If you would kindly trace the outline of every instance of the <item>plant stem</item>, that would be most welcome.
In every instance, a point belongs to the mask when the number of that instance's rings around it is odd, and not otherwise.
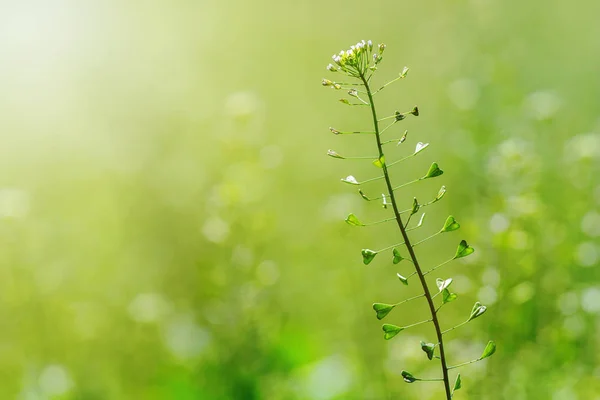
[[[439,352],[443,376],[445,391],[447,400],[451,400],[450,382],[443,343],[443,338],[434,303],[423,273],[421,269],[412,245],[403,224],[399,210],[395,198],[393,189],[386,165],[383,163],[382,167],[391,202],[396,220],[411,258],[417,274],[418,275],[426,298],[429,306],[432,321],[436,331],[437,339],[439,343]],[[366,90],[368,97],[372,114],[373,122],[379,155],[380,159],[384,155],[379,130],[379,126],[372,94],[368,81],[361,72],[360,77]]]
[[[479,358],[477,359],[466,362],[453,366],[448,367],[448,369],[453,369],[468,365],[479,361],[482,360]]]

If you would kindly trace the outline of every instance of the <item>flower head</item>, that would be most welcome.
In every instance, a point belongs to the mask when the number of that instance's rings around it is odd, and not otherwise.
[[[375,66],[383,59],[381,55],[385,48],[385,44],[380,44],[375,48],[372,41],[361,40],[347,50],[343,50],[338,53],[333,55],[332,58],[335,64],[328,64],[327,69],[332,72],[343,72],[350,76],[358,78],[364,77],[369,71],[373,71]],[[380,54],[373,54],[374,47]],[[333,85],[324,85],[328,87]]]

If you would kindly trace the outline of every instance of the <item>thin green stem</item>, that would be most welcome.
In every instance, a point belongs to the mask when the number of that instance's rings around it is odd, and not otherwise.
[[[394,118],[396,118],[396,116],[394,115],[390,115],[392,116],[385,117],[378,119],[378,122],[382,122],[382,121]]]
[[[430,239],[431,239],[441,233],[442,232],[436,232],[436,233],[426,238],[421,240],[421,241],[415,243],[413,246],[414,247]],[[427,273],[422,274],[424,275]]]
[[[442,334],[445,334],[466,324],[470,321],[468,320],[464,322],[457,325],[442,332]]]
[[[385,251],[401,245],[405,244],[405,242],[401,242],[381,249],[376,251],[377,253]]]
[[[426,275],[441,267],[454,260],[456,258],[453,258],[443,262],[435,267],[425,272],[424,271],[424,275]]]
[[[414,180],[400,185],[390,190],[394,191],[409,185],[417,182],[421,180],[421,178]]]
[[[380,177],[376,177],[368,179],[364,181],[359,182],[359,186],[360,185],[374,181],[379,180],[384,178],[384,176],[378,176]]]
[[[338,135],[342,134],[347,135],[370,134],[375,134],[375,132],[367,131],[339,131],[333,128],[330,128],[330,131],[335,134]]]
[[[442,332],[437,317],[435,304],[434,303],[414,250],[402,221],[395,197],[393,188],[385,163],[382,167],[391,202],[397,223],[414,266],[416,274],[418,275],[430,310],[431,317],[436,333],[439,344],[439,351],[445,391],[447,400],[451,400],[452,397],[450,387],[450,382],[444,349]],[[384,155],[380,136],[378,119],[372,93],[368,81],[361,72],[360,77],[367,92],[371,110],[377,146],[380,158]],[[388,85],[386,83],[382,88]]]
[[[388,144],[392,142],[396,142],[402,140],[402,138],[396,138],[398,139],[393,139],[382,142],[382,145]]]
[[[403,78],[403,76],[400,76],[390,81],[375,91],[373,94],[374,95],[381,91],[382,90],[386,87],[395,82]]]
[[[361,226],[371,226],[376,225],[387,222],[395,220],[395,218],[393,217],[391,218],[390,218],[374,222],[364,224]]]
[[[408,217],[404,226],[405,228],[406,230],[412,218],[412,216],[415,214],[411,212]]]
[[[448,369],[453,369],[468,365],[476,362],[481,361],[481,358],[480,358],[466,362],[453,366],[449,366]]]
[[[394,306],[397,306],[408,302],[419,298],[424,297],[424,294],[420,294],[420,295],[415,296],[404,300],[394,304]]]
[[[401,327],[404,329],[407,329],[413,327],[427,323],[432,322],[432,319],[427,319],[429,320],[425,320],[415,323],[405,326]]]
[[[382,134],[396,123],[398,121],[395,121],[391,123],[378,133],[378,135],[381,135]]]
[[[389,164],[388,163],[388,167],[390,167],[401,162],[406,160],[410,158],[415,156],[415,155],[419,153],[413,153],[411,154],[393,162]]]

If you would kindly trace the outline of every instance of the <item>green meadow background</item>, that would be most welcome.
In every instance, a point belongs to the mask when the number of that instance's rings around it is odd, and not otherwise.
[[[419,105],[421,116],[406,119],[385,134],[392,138],[410,131],[406,144],[388,149],[388,161],[411,153],[417,141],[430,143],[428,150],[392,169],[397,184],[422,176],[434,160],[446,173],[397,192],[403,206],[432,199],[442,184],[448,189],[445,199],[428,209],[424,225],[412,235],[417,240],[437,231],[450,213],[462,224],[459,231],[445,234],[416,248],[425,268],[452,257],[459,241],[465,239],[477,250],[473,256],[447,265],[430,277],[453,278],[458,299],[440,312],[444,329],[466,320],[475,300],[489,306],[486,314],[446,336],[450,364],[477,358],[490,338],[499,348],[491,359],[461,369],[463,386],[454,399],[600,400],[600,87],[600,2],[544,0],[396,1],[117,1],[34,0],[2,3],[0,18],[0,399],[206,399],[333,400],[350,399],[442,399],[441,383],[404,383],[399,373],[404,369],[420,377],[439,377],[439,363],[427,359],[418,342],[435,340],[430,324],[407,330],[386,342],[370,305],[374,302],[392,303],[420,293],[415,279],[406,288],[395,276],[411,272],[410,263],[391,264],[391,254],[381,254],[368,266],[361,264],[361,248],[379,249],[402,240],[391,224],[359,229],[342,222],[350,211],[366,222],[390,217],[390,211],[362,200],[354,188],[339,181],[348,174],[366,180],[379,172],[369,161],[335,160],[326,156],[328,148],[349,155],[374,155],[373,138],[330,134],[328,126],[343,130],[370,129],[368,109],[339,104],[342,93],[320,86],[332,55],[364,38],[389,46],[374,82],[381,85],[409,66],[409,75],[376,97],[381,117]],[[403,326],[427,318],[424,301],[398,306],[385,321]],[[377,197],[382,185],[373,182],[364,191]]]

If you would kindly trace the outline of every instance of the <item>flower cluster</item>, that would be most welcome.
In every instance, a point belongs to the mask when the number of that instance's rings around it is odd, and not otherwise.
[[[327,69],[332,72],[344,72],[349,75],[357,78],[364,77],[369,70],[374,71],[382,59],[382,55],[386,46],[383,44],[379,44],[376,49],[378,53],[373,53],[374,46],[371,40],[367,41],[363,40],[352,46],[347,50],[343,50],[338,54],[334,54],[332,57],[335,64],[328,64]]]

